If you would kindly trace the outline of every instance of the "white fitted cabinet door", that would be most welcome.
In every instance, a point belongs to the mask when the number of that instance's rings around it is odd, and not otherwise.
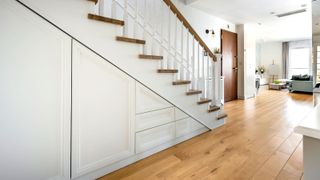
[[[54,27],[29,11],[15,1],[0,0],[0,20],[1,24],[0,33],[0,147],[0,180],[18,180],[23,179],[27,180],[64,179],[70,179],[70,131],[71,91],[71,39]]]
[[[172,105],[158,95],[154,93],[142,85],[138,83],[136,85],[136,112],[137,114],[146,112],[151,111],[172,107]]]
[[[73,100],[72,146],[72,177],[80,176],[116,162],[134,154],[134,131],[135,105],[134,101],[135,89],[135,81],[124,73],[100,57],[81,45],[75,42],[73,45]]]
[[[174,121],[174,108],[166,108],[168,109],[164,109],[150,112],[137,115],[136,118],[136,132],[151,128],[157,126],[165,124]]]
[[[158,146],[169,141],[174,139],[175,137],[175,122],[168,124],[150,129],[137,133],[136,134],[136,152],[139,153],[140,153]]]

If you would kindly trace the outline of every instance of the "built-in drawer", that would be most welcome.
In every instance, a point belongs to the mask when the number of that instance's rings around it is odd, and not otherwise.
[[[151,128],[169,123],[174,121],[174,108],[166,108],[168,109],[164,109],[150,112],[137,115],[136,116],[136,132],[145,130]]]
[[[205,127],[202,124],[191,118],[187,118],[180,120],[176,121],[176,137],[180,137],[186,135],[190,133],[198,130]]]
[[[173,122],[168,124],[160,126],[150,129],[136,133],[136,153],[140,153],[156,147],[169,141],[175,139],[175,122]]]

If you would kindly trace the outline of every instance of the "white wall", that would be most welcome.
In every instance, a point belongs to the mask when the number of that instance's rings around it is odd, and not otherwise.
[[[242,25],[237,25],[238,41],[238,64],[239,68],[238,75],[238,97],[241,99],[245,99],[250,98],[255,96],[255,78],[256,56],[256,40],[258,35],[257,32],[257,28],[255,25],[249,24],[240,24]]]
[[[318,56],[316,51],[314,49],[313,54],[314,52],[313,56],[312,67],[313,68],[312,71],[314,79],[314,83],[315,82],[319,81],[317,79],[317,63],[320,63],[320,62],[317,62],[317,56]],[[312,44],[314,45],[312,45],[315,49],[315,47],[320,45],[320,35],[313,35],[312,40]]]
[[[220,48],[221,41],[220,40],[221,33],[221,29],[224,29],[233,32],[237,31],[236,30],[235,24],[232,23],[224,20],[220,18],[213,16],[195,8],[188,6],[184,4],[183,0],[173,0],[173,2],[186,19],[188,20],[191,25],[212,51],[216,48]],[[215,35],[213,38],[211,34],[206,34],[205,31],[207,29],[214,29],[215,33]],[[229,29],[228,27],[229,24]]]
[[[278,65],[279,69],[278,76],[277,78],[282,78],[283,73],[282,72],[282,42],[268,42],[264,43],[261,43],[260,46],[261,47],[260,52],[260,60],[259,64],[256,65],[263,66],[266,68],[265,78],[272,78],[269,76],[269,72],[268,68],[273,62],[273,60],[275,64]]]

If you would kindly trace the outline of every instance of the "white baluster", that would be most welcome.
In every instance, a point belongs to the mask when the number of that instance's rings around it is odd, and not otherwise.
[[[201,86],[200,88],[200,66],[201,52],[201,48],[199,43],[198,46],[198,50],[197,54],[198,52],[197,56],[198,54],[197,63],[197,90],[200,90]]]
[[[221,57],[219,54],[218,57],[216,59],[217,61],[215,63],[215,76],[214,74],[215,78],[215,91],[216,101],[216,105],[220,105],[222,102],[221,103],[223,93],[221,91],[222,87],[221,86]]]
[[[128,6],[127,2],[128,4],[127,0],[124,0],[124,3],[123,16],[125,22],[125,26],[123,28],[123,36],[127,37],[128,35],[130,25],[129,27],[129,21],[128,23],[129,19],[128,11],[127,6]]]
[[[209,63],[210,59],[208,54],[206,60],[207,65],[206,69],[207,75],[206,80],[207,78],[206,87],[207,90],[205,91],[207,92],[206,97],[209,98],[210,96],[210,83],[209,85],[210,79],[210,75],[209,77],[210,73],[210,65],[209,67],[210,61]]]
[[[180,65],[181,63],[182,67],[180,71],[180,77],[181,79],[185,79],[187,80],[185,76],[186,70],[184,67],[184,29],[182,25],[181,26],[181,30],[180,34],[181,38],[180,41],[181,39],[181,60]],[[187,45],[186,47],[188,47]]]
[[[175,29],[174,31],[175,35],[174,40],[175,56],[174,61],[175,61],[174,65],[175,63],[175,68],[179,70],[180,72],[181,70],[181,63],[180,65],[177,59],[177,50],[178,46],[177,44],[178,40],[177,37],[178,39],[177,33],[178,19],[175,13]],[[182,78],[180,74],[181,73],[177,73],[177,79],[180,79],[181,81]]]
[[[192,73],[192,77],[191,78],[192,82],[191,89],[196,89],[195,74],[195,39],[193,35],[192,38],[192,62],[191,67],[192,65],[192,71],[191,69]]]
[[[191,56],[190,51],[190,34],[188,30],[187,33],[187,78],[185,79],[190,80],[191,80],[190,75],[191,77],[190,68],[191,70],[190,65],[190,61],[191,59],[190,54]],[[189,88],[192,89],[192,86]]]
[[[168,26],[168,51],[167,68],[173,68],[172,64],[171,51],[170,52],[171,46],[171,42],[172,38],[171,33],[171,11],[169,6],[168,5],[167,12],[169,13]]]
[[[135,0],[135,4],[134,17],[134,25],[133,36],[137,38],[138,39],[139,39],[138,34],[138,25],[139,27],[138,18],[138,0]]]
[[[117,19],[117,4],[115,0],[112,0],[111,16],[112,18]]]
[[[203,90],[202,94],[202,98],[205,98],[206,93],[205,84],[205,56],[204,52],[205,53],[203,49],[202,50],[202,59],[201,61],[202,65],[201,69],[202,73],[202,90]]]
[[[211,67],[212,65],[211,69],[212,73],[211,72],[212,83],[211,88],[213,89],[211,90],[212,96],[212,105],[217,105],[216,100],[216,93],[215,95],[216,91],[215,93],[216,89],[216,74],[215,76],[216,72],[216,64],[213,60],[212,58],[211,61]]]
[[[103,16],[105,16],[104,11],[104,2],[105,4],[104,0],[100,0],[100,2],[99,0],[97,4],[98,8],[98,15]]]
[[[146,40],[146,44],[143,47],[143,54],[147,54],[148,56],[148,51],[149,43],[151,42],[147,41],[147,29],[146,31],[147,27],[148,14],[147,10],[148,12],[147,5],[147,0],[144,0],[144,12],[143,19],[144,17],[143,24],[143,30],[142,35],[143,33],[143,39]]]

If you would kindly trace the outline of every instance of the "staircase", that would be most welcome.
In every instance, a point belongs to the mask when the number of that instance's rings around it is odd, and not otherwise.
[[[75,0],[66,1],[58,0],[50,6],[51,2],[48,0],[21,0],[21,2],[34,9],[48,20],[102,57],[116,66],[183,111],[210,129],[213,129],[224,124],[224,121],[227,116],[223,111],[223,107],[221,104],[222,94],[221,75],[221,56],[218,54],[213,54],[204,42],[170,0],[85,0],[81,1]],[[49,8],[47,9],[37,9],[37,5]],[[74,8],[70,10],[71,3]],[[56,13],[56,9],[59,9],[59,13]]]
[[[122,2],[114,0],[88,0],[94,3],[95,7],[94,13],[88,13],[88,19],[114,24],[122,27],[122,36],[116,36],[116,41],[139,44],[143,46],[142,54],[137,53],[139,58],[145,60],[158,61],[159,67],[156,73],[165,73],[172,74],[175,80],[172,83],[173,86],[188,86],[185,92],[186,96],[197,96],[198,100],[196,103],[200,106],[207,106],[207,114],[214,113],[217,115],[212,117],[211,121],[216,121],[222,120],[228,116],[222,112],[221,105],[221,93],[219,93],[220,87],[220,68],[220,59],[215,56],[206,45],[184,17],[170,0],[163,0],[151,1],[154,4],[148,4],[150,1],[126,0]],[[145,7],[161,8],[162,13],[153,15],[160,15],[169,14],[169,24],[164,25],[164,20],[158,19],[147,20],[149,14]],[[212,130],[215,126],[210,120],[196,119]],[[172,21],[176,24],[174,34],[170,33],[171,28],[170,26]],[[177,28],[181,28],[181,34],[177,34]]]

